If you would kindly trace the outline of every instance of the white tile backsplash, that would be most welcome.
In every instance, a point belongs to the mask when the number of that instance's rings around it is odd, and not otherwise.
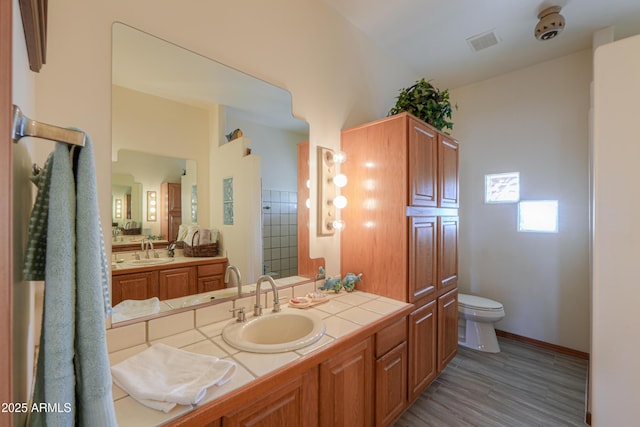
[[[153,341],[167,336],[174,335],[181,332],[187,331],[195,327],[195,315],[193,310],[189,310],[184,312],[148,321],[148,340]]]
[[[233,307],[233,301],[227,301],[222,303],[202,308],[196,310],[195,315],[195,323],[196,327],[232,319],[234,314],[230,311]]]
[[[146,322],[140,322],[128,326],[113,328],[107,330],[107,344],[109,352],[114,352],[141,344],[145,343],[147,341],[146,332]]]

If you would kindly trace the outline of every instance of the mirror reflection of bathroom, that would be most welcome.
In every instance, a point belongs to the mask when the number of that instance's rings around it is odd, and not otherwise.
[[[128,259],[126,254],[140,247],[140,241],[150,237],[156,251],[162,257],[174,241],[179,241],[175,254],[182,256],[180,241],[187,226],[197,226],[217,236],[218,256],[237,268],[244,284],[253,283],[264,273],[278,279],[298,275],[297,223],[298,143],[308,141],[308,123],[293,117],[291,95],[284,90],[131,27],[117,23],[113,25],[112,124],[112,218],[113,230],[112,251],[117,261]],[[165,184],[178,188],[180,195],[171,203],[178,215],[167,221]],[[203,289],[190,289],[187,294],[202,294],[193,301],[207,300]],[[121,276],[128,264],[124,262],[116,264],[114,274]],[[221,279],[213,286],[204,288],[207,292],[225,285]],[[132,299],[145,299],[150,294],[142,294]],[[215,301],[228,297],[220,294]],[[123,280],[113,280],[116,287]],[[232,279],[226,286],[236,286]]]

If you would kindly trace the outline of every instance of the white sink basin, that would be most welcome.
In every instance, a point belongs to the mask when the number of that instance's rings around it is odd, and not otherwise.
[[[127,264],[138,266],[142,266],[157,265],[170,263],[174,261],[174,258],[148,258],[150,259],[145,259],[126,261]]]
[[[230,345],[241,350],[257,353],[276,353],[290,351],[305,347],[316,342],[324,335],[325,329],[324,322],[316,316],[305,312],[282,312],[265,314],[262,316],[254,317],[245,322],[234,321],[225,327],[222,334],[224,340]]]

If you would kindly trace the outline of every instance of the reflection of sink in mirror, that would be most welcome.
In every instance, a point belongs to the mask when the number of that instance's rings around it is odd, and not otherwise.
[[[175,309],[188,307],[220,300],[227,298],[237,296],[237,287],[229,288],[220,289],[210,292],[166,300],[162,301],[167,304],[170,308]],[[247,285],[242,286],[242,294],[249,294],[255,291],[255,284]]]
[[[149,218],[145,203],[147,191],[156,191],[159,196],[162,181],[181,183],[181,219],[183,224],[196,222],[205,228],[217,228],[220,232],[219,246],[231,263],[239,268],[244,281],[250,283],[266,272],[280,278],[301,273],[298,268],[298,214],[297,210],[298,174],[298,143],[309,141],[309,124],[293,117],[291,95],[287,91],[126,25],[115,23],[112,28],[112,182],[122,185],[131,196],[132,221],[140,221],[143,229],[154,235],[166,233],[159,231],[162,215],[155,220]],[[182,160],[189,159],[185,165],[178,168],[181,176],[165,178],[168,169],[156,162],[157,156]],[[239,142],[244,150],[238,162],[252,162],[250,166],[239,167],[224,157]],[[222,193],[222,179],[234,176],[233,200],[225,200]],[[240,128],[244,135],[236,141],[227,142],[225,135]],[[223,205],[234,213],[234,225],[224,223]],[[195,171],[193,180],[187,186],[182,177],[190,175],[190,163]],[[126,152],[143,155],[127,159]],[[215,298],[232,298],[238,295],[232,290],[228,296]],[[224,172],[222,167],[233,167],[232,172]],[[114,222],[121,223],[125,218],[114,218]],[[254,171],[250,182],[247,171]]]
[[[157,265],[170,263],[174,261],[174,258],[152,258],[148,259],[145,259],[125,261],[125,263],[133,265],[140,266]]]
[[[163,301],[173,309],[188,307],[196,305],[208,303],[215,300],[218,297],[211,293],[201,294],[190,296]]]
[[[324,323],[318,316],[305,312],[284,311],[277,313],[271,313],[256,317],[246,322],[238,322],[234,320],[225,327],[222,335],[224,340],[230,345],[241,350],[257,353],[276,353],[290,351],[302,348],[312,344],[319,340],[324,335],[325,329]]]

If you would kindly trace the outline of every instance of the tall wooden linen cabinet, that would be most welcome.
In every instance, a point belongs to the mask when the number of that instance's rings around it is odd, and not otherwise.
[[[348,185],[340,191],[348,199],[348,206],[340,213],[347,226],[341,233],[341,258],[342,274],[363,272],[363,281],[357,285],[358,289],[415,304],[415,309],[408,319],[408,356],[405,407],[423,391],[457,353],[457,302],[459,202],[458,157],[458,142],[408,113],[403,113],[347,130],[342,132],[341,147],[348,159],[341,166],[341,170],[348,178]]]
[[[177,240],[179,228],[182,222],[181,183],[173,183],[165,182],[161,184],[161,213],[160,217],[161,233],[164,238],[171,242]]]

